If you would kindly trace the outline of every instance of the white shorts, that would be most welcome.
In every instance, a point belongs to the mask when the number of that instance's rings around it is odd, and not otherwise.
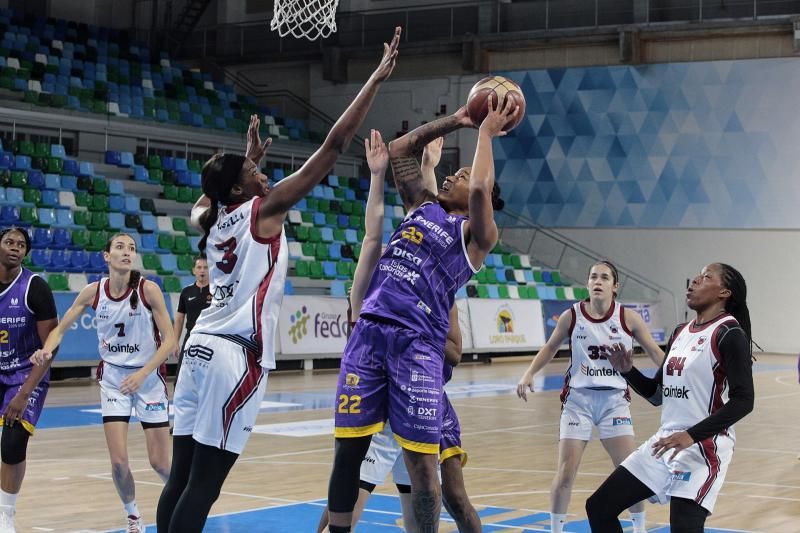
[[[157,369],[148,375],[137,392],[129,395],[123,394],[119,388],[122,382],[130,375],[139,369],[122,368],[102,361],[98,367],[96,376],[101,388],[101,408],[103,417],[122,417],[129,419],[132,413],[143,423],[150,424],[168,425],[169,420],[167,387],[161,368]]]
[[[659,430],[620,464],[655,493],[650,502],[666,504],[672,496],[693,500],[711,513],[725,478],[733,453],[734,441],[730,436],[718,435],[695,444],[679,453],[674,460],[669,461],[673,451],[669,450],[659,458],[652,455],[652,444],[659,439],[673,434],[677,430]]]
[[[573,439],[587,441],[592,440],[592,430],[596,425],[600,440],[622,436],[634,435],[629,405],[629,397],[626,390],[597,390],[577,388],[571,388],[562,409],[560,424],[560,439]]]
[[[192,334],[186,342],[181,370],[176,385],[174,397],[174,421],[173,436],[192,435],[197,442],[239,454],[243,451],[255,423],[266,388],[267,373],[257,361],[257,354],[240,345],[216,336],[203,334]]]
[[[376,485],[382,485],[391,470],[395,484],[411,485],[410,478],[404,461],[402,448],[395,438],[388,421],[382,431],[373,435],[369,449],[361,465],[360,474],[360,480]]]

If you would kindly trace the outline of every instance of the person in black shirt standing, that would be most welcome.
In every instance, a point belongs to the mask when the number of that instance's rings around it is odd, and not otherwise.
[[[174,332],[176,340],[181,338],[182,331],[185,323],[186,333],[178,355],[178,364],[176,372],[176,381],[180,370],[183,357],[183,347],[190,334],[201,311],[209,306],[211,299],[209,288],[208,265],[205,254],[201,254],[195,258],[192,272],[196,279],[195,283],[184,288],[181,292],[174,322]]]

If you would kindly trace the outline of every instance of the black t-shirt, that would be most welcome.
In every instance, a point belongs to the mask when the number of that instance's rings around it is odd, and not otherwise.
[[[206,286],[201,289],[195,283],[184,288],[180,294],[178,307],[177,311],[186,315],[186,324],[187,338],[194,326],[202,310],[208,307],[211,301],[211,296],[209,290],[209,286]]]
[[[52,291],[46,281],[39,276],[35,276],[31,279],[26,302],[27,306],[33,313],[37,322],[57,318],[57,310]],[[0,282],[0,293],[6,290],[12,284],[8,284]]]

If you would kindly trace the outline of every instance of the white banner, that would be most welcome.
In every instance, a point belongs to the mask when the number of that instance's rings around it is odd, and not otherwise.
[[[467,352],[474,347],[472,335],[472,330],[468,302],[468,298],[456,299],[459,316],[459,323],[462,335],[462,352]]]
[[[661,322],[658,310],[658,306],[650,303],[623,303],[623,307],[630,309],[639,313],[648,327],[654,340],[661,345],[666,342],[665,331]]]
[[[486,351],[517,351],[537,349],[545,344],[545,337],[541,301],[534,300],[468,299],[468,303],[474,348]]]
[[[341,356],[346,342],[347,324],[347,299],[317,296],[298,296],[292,295],[284,297],[279,316],[279,333],[281,353],[286,355],[299,354],[319,355],[330,354]]]

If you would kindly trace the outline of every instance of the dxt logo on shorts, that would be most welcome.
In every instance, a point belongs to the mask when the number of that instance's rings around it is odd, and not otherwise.
[[[632,422],[630,417],[613,417],[612,420],[612,426],[628,425],[632,425]]]
[[[677,471],[672,471],[671,475],[671,479],[677,481],[689,481],[691,476],[691,472],[687,471],[679,471],[675,470]]]
[[[419,245],[423,240],[424,234],[416,228],[411,226],[401,232],[402,238],[407,239],[414,243]]]
[[[198,345],[192,345],[185,350],[185,355],[188,357],[201,359],[205,361],[209,361],[212,359],[214,352],[213,350],[204,346]]]

